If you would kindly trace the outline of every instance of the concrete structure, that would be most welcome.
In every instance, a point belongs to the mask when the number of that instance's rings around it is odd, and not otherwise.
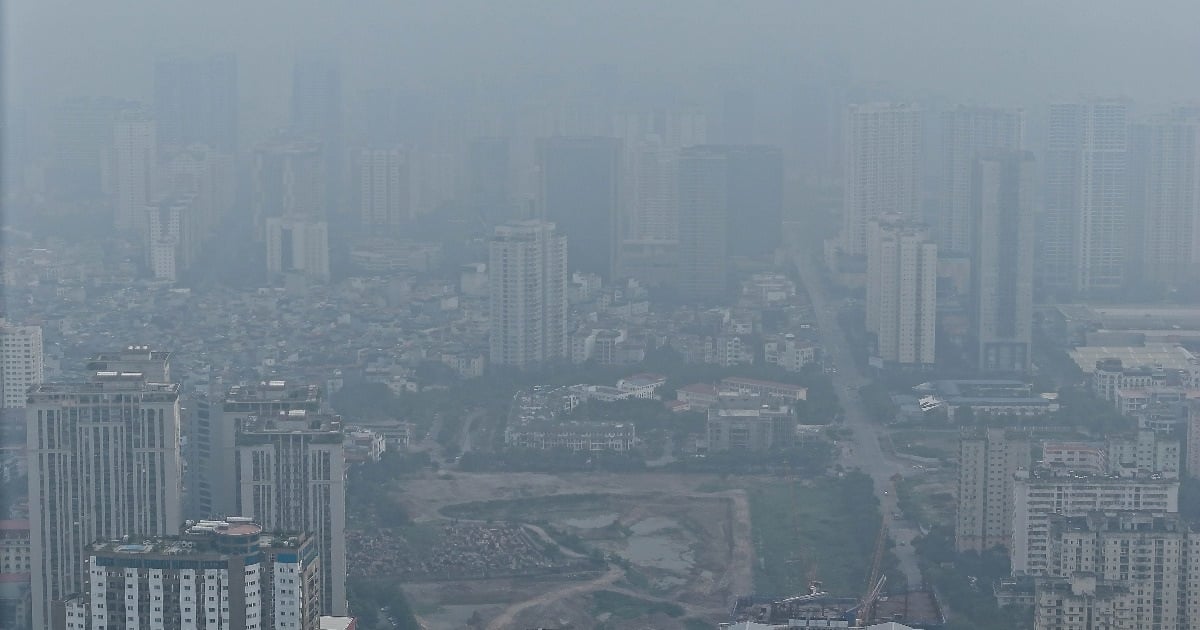
[[[616,383],[617,390],[630,393],[633,398],[654,400],[658,398],[657,390],[667,383],[667,378],[663,375],[648,373],[638,373],[621,379]]]
[[[525,367],[568,357],[569,347],[567,341],[567,238],[557,233],[555,224],[539,221],[525,221],[497,226],[489,248],[489,285],[491,309],[490,360],[491,365]]]
[[[1012,542],[1014,476],[1018,471],[1029,467],[1032,461],[1029,436],[993,429],[965,434],[960,442],[957,516],[955,528],[955,546],[958,551],[983,551],[998,546],[1008,547]]]
[[[978,153],[973,172],[973,192],[970,216],[972,264],[971,283],[971,334],[977,368],[984,373],[1028,373],[1032,365],[1034,218],[1032,199],[1034,175],[1032,153],[994,151]]]
[[[676,148],[665,146],[659,138],[651,137],[643,142],[634,154],[635,163],[632,168],[634,179],[632,223],[624,236],[631,241],[677,241],[679,232],[677,169],[679,152]]]
[[[944,406],[950,421],[958,421],[958,413],[967,407],[976,415],[1038,416],[1048,414],[1058,410],[1059,406],[1053,395],[1045,395],[1035,392],[1032,385],[1023,381],[991,379],[970,379],[966,380],[942,380],[924,383],[913,388],[914,393],[931,404],[931,408]]]
[[[724,153],[707,146],[689,148],[681,151],[678,166],[678,197],[679,237],[677,290],[681,299],[700,302],[719,301],[725,298],[727,278],[729,199],[729,167],[727,157]]]
[[[192,145],[171,154],[163,163],[163,192],[177,195],[190,193],[195,199],[195,204],[199,218],[200,240],[206,238],[228,213],[234,208],[237,183],[233,155],[218,152],[204,145]]]
[[[1022,149],[1023,115],[1022,110],[990,107],[959,106],[941,113],[942,146],[941,210],[936,229],[939,251],[971,256],[975,250],[973,234],[976,230],[971,210],[974,206],[975,189],[973,181],[977,158],[991,150],[1016,151]]]
[[[1038,578],[1035,585],[1034,630],[1115,630],[1147,627],[1134,625],[1134,610],[1135,598],[1124,583],[1098,579],[1095,574],[1080,574],[1069,577]]]
[[[841,245],[843,251],[852,256],[864,256],[868,250],[868,223],[875,218],[892,212],[911,220],[919,216],[921,206],[922,114],[920,109],[910,104],[877,103],[848,106],[844,127],[844,200]]]
[[[796,422],[790,407],[763,404],[765,399],[758,396],[721,397],[716,406],[709,408],[706,427],[707,447],[710,452],[735,451],[761,452],[789,447],[794,443]]]
[[[44,380],[45,367],[44,363],[42,330],[40,326],[15,325],[0,318],[0,396],[0,408],[22,408],[26,406],[26,395],[29,388],[41,384]]]
[[[872,218],[868,227],[866,327],[875,339],[874,357],[878,366],[898,366],[912,368],[929,368],[935,363],[937,259],[937,245],[930,239],[926,226],[893,216]]]
[[[145,113],[137,110],[128,110],[121,113],[114,126],[113,180],[115,196],[115,208],[114,225],[117,230],[140,235],[144,228],[145,208],[155,196],[154,187],[158,165],[155,120]]]
[[[33,563],[29,520],[0,520],[0,627],[22,630],[29,628],[31,571]]]
[[[1182,461],[1181,443],[1178,439],[1158,434],[1151,430],[1140,430],[1131,434],[1121,435],[1108,435],[1106,442],[1106,453],[1107,473],[1129,478],[1156,475],[1166,479],[1179,479]]]
[[[1200,109],[1180,107],[1166,115],[1133,126],[1131,133],[1131,163],[1130,220],[1128,224],[1134,235],[1133,270],[1136,278],[1163,286],[1174,287],[1200,277],[1200,187]]]
[[[158,145],[163,152],[173,152],[195,144],[202,144],[229,155],[236,154],[238,133],[238,79],[237,58],[232,54],[216,54],[204,57],[165,56],[156,59],[154,67],[154,110],[158,125]]]
[[[726,377],[720,383],[721,392],[732,392],[743,395],[758,396],[770,401],[788,404],[807,399],[807,388],[799,385],[741,377]]]
[[[251,203],[256,240],[265,240],[267,219],[288,217],[319,221],[325,217],[325,167],[321,145],[315,142],[280,137],[261,144],[255,149],[253,167],[253,185]]]
[[[366,148],[361,150],[358,158],[360,219],[363,226],[378,228],[396,228],[413,217],[410,199],[410,178],[407,153],[399,147],[387,148]]]
[[[329,247],[328,226],[326,222],[299,217],[273,217],[266,220],[267,273],[272,277],[296,275],[313,282],[322,283],[329,281]]]
[[[201,243],[205,237],[204,218],[196,204],[196,196],[190,192],[157,199],[145,208],[145,254],[149,271],[157,279],[173,282],[196,261]]]
[[[1194,399],[1188,402],[1188,419],[1186,433],[1186,462],[1185,469],[1187,475],[1193,478],[1200,478],[1200,399]]]
[[[1010,555],[1013,575],[1048,575],[1052,569],[1050,551],[1050,519],[1055,515],[1078,517],[1099,510],[1144,510],[1177,513],[1179,481],[1156,475],[1127,478],[1111,475],[1089,475],[1074,471],[1039,468],[1031,471],[1027,470],[1018,471],[1014,485],[1013,534]]]
[[[71,603],[86,610],[90,627],[117,630],[163,630],[189,628],[194,630],[292,628],[306,630],[319,630],[321,571],[323,560],[319,555],[317,542],[309,533],[264,533],[262,527],[247,518],[233,517],[220,521],[202,521],[186,529],[180,536],[99,542],[88,547],[88,577],[83,595]]]
[[[542,140],[538,147],[538,162],[540,166],[542,218],[555,224],[569,240],[571,249],[571,270],[597,274],[608,280],[613,272],[619,235],[620,165],[621,142],[617,138],[597,137],[559,136]]]
[[[1046,155],[1045,211],[1038,229],[1039,240],[1037,271],[1043,291],[1057,294],[1111,292],[1123,288],[1126,281],[1128,246],[1127,196],[1128,102],[1116,99],[1094,99],[1086,102],[1051,105],[1048,123],[1049,136]]]
[[[819,358],[819,348],[812,342],[797,339],[790,333],[781,338],[764,341],[764,363],[776,365],[790,372],[799,372],[809,365],[814,364]]]
[[[31,391],[26,412],[29,465],[29,497],[33,563],[33,628],[49,628],[53,603],[77,591],[84,582],[84,548],[93,541],[163,535],[175,531],[181,522],[180,414],[177,385],[148,381],[142,373],[98,372],[90,383],[44,384]]]
[[[259,417],[246,421],[236,438],[239,503],[242,512],[250,515],[266,529],[278,531],[302,531],[311,533],[321,557],[320,611],[340,615],[346,614],[346,512],[344,434],[340,420],[298,409]]]

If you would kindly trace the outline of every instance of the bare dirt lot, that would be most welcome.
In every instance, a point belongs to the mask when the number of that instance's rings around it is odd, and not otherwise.
[[[450,474],[405,480],[393,488],[421,529],[456,527],[459,535],[441,538],[469,548],[474,562],[457,574],[439,566],[437,580],[413,580],[421,573],[405,566],[385,575],[383,566],[371,570],[380,577],[406,574],[405,589],[421,620],[430,628],[453,627],[505,628],[553,626],[624,628],[682,628],[722,620],[734,596],[753,591],[750,517],[746,494],[714,476],[661,474]],[[479,531],[497,541],[478,544],[461,540],[463,532]],[[541,562],[516,562],[510,555],[528,553],[537,547]],[[388,546],[387,532],[374,531],[377,545]],[[512,568],[512,576],[493,578],[503,568]],[[435,557],[455,555],[452,548],[436,552]],[[557,574],[547,576],[546,567],[552,563]],[[502,548],[517,540],[520,548]]]

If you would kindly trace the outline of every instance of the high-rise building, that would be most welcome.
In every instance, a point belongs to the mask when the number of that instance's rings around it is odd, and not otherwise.
[[[1185,466],[1186,474],[1193,478],[1200,479],[1200,399],[1192,399],[1188,401],[1186,437],[1186,462]]]
[[[216,54],[203,57],[165,56],[156,60],[154,71],[154,111],[158,126],[158,141],[161,151],[168,153],[200,143],[225,154],[236,154],[238,117],[238,76],[236,55],[228,54]]]
[[[922,111],[912,104],[879,103],[849,106],[844,125],[844,198],[841,246],[845,253],[855,256],[866,255],[868,224],[872,218],[894,213],[911,220],[919,219],[921,207]]]
[[[1021,434],[993,428],[966,435],[960,440],[959,459],[958,499],[956,520],[955,543],[957,551],[984,551],[997,546],[1007,547],[1011,545],[1014,477],[1018,470],[1027,469],[1031,463],[1031,448],[1029,438]]]
[[[321,570],[324,561],[313,536],[307,532],[267,533],[249,518],[233,517],[221,521],[201,521],[184,529],[180,535],[96,542],[87,549],[88,576],[81,594],[64,603],[65,630],[109,629],[117,630],[189,628],[199,630],[286,628],[300,630],[319,630]]]
[[[145,209],[155,195],[154,186],[158,164],[157,157],[156,122],[142,111],[128,110],[121,113],[114,125],[114,173],[115,207],[114,224],[117,231],[132,232],[140,235],[144,229]]]
[[[718,148],[726,155],[729,172],[727,182],[728,208],[727,223],[728,255],[733,256],[756,257],[772,256],[781,243],[784,181],[782,152],[778,147],[762,145],[732,145]]]
[[[1081,103],[1051,105],[1049,114],[1045,185],[1045,208],[1038,230],[1039,239],[1037,269],[1041,291],[1053,294],[1112,292],[1125,286],[1129,226],[1126,219],[1127,193],[1128,104],[1123,100],[1097,99]]]
[[[297,56],[293,66],[290,111],[291,133],[319,142],[323,167],[323,185],[321,202],[332,211],[340,207],[342,184],[345,178],[343,158],[343,126],[342,85],[340,64],[336,58],[317,51],[306,51]]]
[[[42,330],[40,326],[28,325],[14,325],[0,318],[0,395],[3,408],[22,408],[26,406],[27,393],[30,387],[40,385],[44,380],[44,362]]]
[[[1131,134],[1131,182],[1130,219],[1127,224],[1132,237],[1131,271],[1135,279],[1173,287],[1200,278],[1200,149],[1200,113],[1194,109],[1180,108],[1167,115],[1134,125]]]
[[[1096,575],[1082,573],[1069,577],[1049,577],[1036,579],[1033,613],[1033,630],[1112,630],[1147,627],[1134,624],[1134,611],[1136,599],[1124,582],[1098,579]]]
[[[112,191],[109,172],[114,139],[114,125],[123,111],[138,108],[137,103],[116,99],[88,98],[73,98],[63,102],[54,109],[51,125],[52,147],[51,162],[47,170],[47,189],[54,197],[72,200],[93,201]]]
[[[412,218],[410,198],[410,178],[407,152],[398,147],[388,148],[367,148],[360,151],[358,160],[360,213],[361,222],[364,227],[394,229]]]
[[[632,222],[624,238],[633,241],[674,241],[678,239],[679,226],[678,211],[678,185],[677,180],[678,150],[666,146],[656,137],[651,137],[643,141],[633,156],[633,171],[634,185]]]
[[[685,300],[706,302],[720,300],[726,297],[727,280],[729,196],[729,165],[726,153],[709,146],[689,147],[681,151],[678,164],[678,284],[679,297]]]
[[[986,107],[960,106],[942,113],[942,187],[941,210],[937,226],[939,252],[972,255],[974,242],[972,220],[974,204],[973,174],[977,158],[985,151],[991,149],[1018,150],[1022,148],[1023,115],[1021,110]]]
[[[935,362],[937,246],[930,237],[925,225],[892,215],[872,219],[869,224],[867,259],[867,331],[875,337],[875,358],[883,365],[924,368],[931,367]]]
[[[974,356],[978,370],[987,373],[1027,373],[1031,370],[1035,219],[1032,206],[1033,160],[1031,153],[1015,151],[992,150],[977,153],[973,179],[970,222],[973,232],[971,236],[972,302],[971,322]]]
[[[148,267],[154,278],[173,282],[196,261],[200,245],[204,237],[203,217],[196,203],[196,196],[190,192],[160,198],[147,206],[146,215],[145,255]]]
[[[512,171],[510,141],[505,137],[479,137],[471,140],[467,149],[466,169],[467,191],[466,199],[491,223],[495,223],[510,219],[512,200]]]
[[[267,274],[271,278],[294,276],[302,277],[309,281],[319,283],[328,282],[330,273],[329,262],[328,223],[324,222],[301,217],[273,217],[266,220]]]
[[[491,310],[490,361],[493,365],[526,367],[567,357],[568,268],[567,237],[557,234],[555,224],[541,221],[522,221],[497,226],[491,239],[488,271]]]
[[[300,410],[315,414],[320,410],[322,401],[320,389],[315,385],[299,385],[281,380],[272,380],[253,385],[233,385],[225,392],[214,395],[209,402],[207,416],[193,415],[193,431],[189,435],[188,487],[192,518],[210,518],[238,514],[240,491],[236,474],[236,438],[243,425],[253,417],[272,417],[282,412]]]
[[[241,511],[251,516],[266,529],[280,531],[304,531],[312,534],[321,558],[321,611],[325,614],[346,615],[346,528],[344,435],[340,420],[301,410],[292,410],[272,416],[261,416],[245,421],[236,438],[238,475]]]
[[[541,178],[541,203],[543,219],[554,223],[569,240],[571,248],[571,270],[597,274],[607,280],[613,272],[619,232],[618,219],[619,206],[620,142],[617,138],[561,136],[543,139],[537,147]]]
[[[181,475],[178,385],[148,381],[143,372],[98,371],[89,383],[42,384],[31,391],[26,411],[30,523],[34,563],[32,576],[33,628],[50,628],[53,603],[79,591],[86,584],[84,551],[91,542],[131,536],[136,540],[175,532],[181,523]]]
[[[233,209],[235,204],[236,180],[233,155],[219,152],[203,145],[191,145],[182,150],[176,151],[164,162],[164,192],[178,194],[189,193],[194,195],[196,207],[201,219],[200,225],[205,239]]]
[[[253,218],[257,240],[264,240],[266,220],[275,217],[294,217],[321,220],[325,218],[324,181],[321,145],[315,142],[281,138],[259,145],[255,152],[253,176]]]
[[[1138,510],[1177,513],[1179,481],[1159,475],[1128,477],[1089,474],[1064,468],[1037,468],[1017,472],[1014,484],[1013,534],[1010,556],[1013,575],[1052,575],[1050,521],[1056,516],[1079,517],[1098,510]]]

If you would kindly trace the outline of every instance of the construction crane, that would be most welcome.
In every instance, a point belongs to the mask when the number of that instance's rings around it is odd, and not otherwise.
[[[884,556],[886,551],[887,533],[887,516],[883,514],[872,559],[871,568],[865,587],[866,591],[856,608],[856,619],[859,625],[864,625],[872,620],[876,602],[881,594],[887,578],[882,573]]]

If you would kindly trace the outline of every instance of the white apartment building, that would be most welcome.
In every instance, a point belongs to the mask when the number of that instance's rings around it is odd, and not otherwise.
[[[1069,578],[1061,577],[1039,578],[1035,586],[1034,609],[1034,630],[1121,630],[1147,627],[1134,625],[1135,598],[1124,583],[1102,580],[1091,574],[1078,574]]]
[[[181,523],[180,411],[178,385],[146,382],[141,373],[99,372],[91,383],[43,384],[31,391],[26,411],[31,541],[34,561],[32,576],[33,628],[49,628],[52,603],[76,592],[84,583],[85,547],[97,540],[159,536],[175,532]]]
[[[964,435],[960,442],[959,460],[958,501],[956,519],[955,542],[957,551],[982,551],[998,546],[1010,546],[1012,538],[1012,522],[1014,477],[1018,470],[1029,467],[1031,460],[1030,442],[1028,436],[993,428],[979,433]]]
[[[843,156],[845,171],[841,247],[846,254],[860,256],[867,253],[868,225],[871,219],[890,213],[896,213],[907,219],[918,218],[921,207],[922,111],[912,104],[875,103],[850,105],[847,111],[843,129],[845,140]]]
[[[141,111],[128,110],[121,113],[114,126],[114,170],[115,208],[114,225],[118,231],[140,234],[144,230],[145,208],[155,196],[154,187],[158,165],[157,154],[156,128],[154,120]]]
[[[311,281],[322,283],[329,280],[329,258],[328,227],[326,222],[298,217],[273,217],[266,220],[267,273],[272,276],[298,274]]]
[[[179,627],[194,630],[223,630],[227,628],[319,630],[321,563],[315,539],[307,533],[270,534],[246,517],[232,517],[219,521],[201,521],[187,528],[182,535],[97,543],[89,546],[87,583],[80,595],[66,602],[66,630],[86,630],[90,628],[129,630],[168,630]]]
[[[992,150],[1018,151],[1022,148],[1024,113],[1019,109],[960,105],[941,114],[942,142],[942,205],[936,228],[940,251],[969,255],[973,253],[973,225],[971,215],[973,204],[973,170],[978,156]]]
[[[33,386],[40,385],[44,380],[44,364],[42,331],[39,326],[28,326],[14,325],[0,318],[0,390],[3,408],[22,408],[26,406],[27,391]]]
[[[171,155],[164,163],[164,192],[193,194],[200,219],[200,228],[206,237],[235,206],[236,179],[233,156],[215,151],[204,145],[192,145]]]
[[[236,439],[240,510],[268,530],[309,532],[313,535],[321,558],[321,612],[339,615],[346,615],[346,513],[344,433],[340,420],[299,409],[251,419],[243,425]]]
[[[146,207],[145,253],[149,269],[155,278],[173,282],[195,262],[204,236],[203,218],[196,204],[195,194],[187,193],[159,199]]]
[[[363,148],[359,154],[360,217],[363,226],[386,227],[396,227],[412,218],[410,175],[407,152],[398,147],[388,148]]]
[[[1089,475],[1077,472],[1038,469],[1033,471],[1024,470],[1017,472],[1014,489],[1013,534],[1010,555],[1013,575],[1047,575],[1051,569],[1050,542],[1050,521],[1053,516],[1080,517],[1094,511],[1121,510],[1144,510],[1171,513],[1178,512],[1179,480],[1164,478],[1157,474],[1143,477],[1125,478],[1113,475]]]
[[[1135,230],[1135,246],[1141,279],[1173,287],[1200,276],[1200,155],[1200,112],[1193,108],[1179,108],[1171,113],[1134,126],[1131,132],[1132,174],[1131,207],[1141,211],[1141,216],[1130,222],[1131,229]]]
[[[489,248],[489,278],[491,330],[490,335],[490,365],[523,367],[568,357],[567,311],[568,307],[567,238],[557,233],[554,223],[539,221],[524,221],[496,226]]]
[[[893,216],[872,219],[868,227],[866,324],[868,332],[875,336],[876,348],[873,356],[881,366],[929,367],[935,362],[937,258],[937,245],[930,239],[926,226]]]

